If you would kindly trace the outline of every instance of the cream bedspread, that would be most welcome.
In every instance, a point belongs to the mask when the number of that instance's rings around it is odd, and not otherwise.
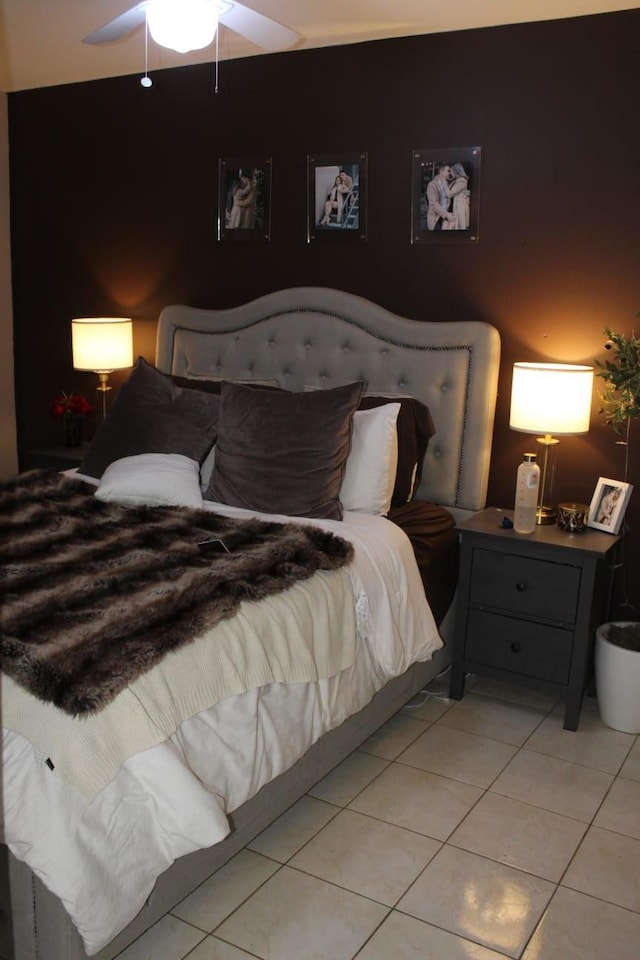
[[[403,673],[415,660],[429,660],[442,644],[426,600],[410,543],[400,529],[383,518],[346,513],[344,523],[326,520],[318,524],[352,541],[355,561],[330,582],[341,585],[345,609],[327,608],[330,638],[347,647],[355,640],[355,661],[333,676],[308,683],[270,683],[227,697],[174,727],[180,710],[170,702],[155,709],[153,722],[145,720],[146,699],[137,698],[133,726],[114,724],[119,746],[107,745],[97,773],[138,735],[135,725],[142,721],[158,742],[124,760],[114,777],[90,799],[61,775],[85,782],[90,794],[97,785],[96,775],[69,770],[76,749],[84,762],[90,749],[78,742],[66,752],[59,743],[53,773],[45,762],[51,751],[43,738],[40,749],[27,736],[7,729],[3,738],[4,786],[4,839],[17,859],[24,860],[64,905],[83,939],[88,956],[98,952],[138,913],[161,873],[178,857],[222,840],[229,831],[227,815],[256,793],[266,783],[291,766],[321,735],[361,709],[388,680]],[[174,700],[173,686],[162,673],[167,699]],[[306,585],[323,583],[332,574],[306,581]],[[246,516],[246,512],[223,508],[231,515]],[[65,718],[82,726],[88,721]],[[46,739],[49,732],[31,731]],[[176,730],[167,738],[164,728]],[[252,605],[254,613],[265,601]]]
[[[346,569],[328,572],[319,571],[309,580],[295,584],[285,592],[254,603],[243,602],[235,618],[225,620],[192,643],[168,654],[159,664],[140,677],[98,713],[75,719],[49,702],[42,702],[2,673],[1,694],[3,727],[27,738],[53,765],[54,774],[81,792],[89,801],[114,777],[123,761],[171,737],[184,721],[229,696],[273,683],[307,683],[329,678],[352,664],[355,656],[356,616],[351,578]],[[296,636],[295,645],[286,640]]]

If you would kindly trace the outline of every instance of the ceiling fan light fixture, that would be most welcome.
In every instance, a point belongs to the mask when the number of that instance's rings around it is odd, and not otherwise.
[[[204,48],[212,43],[217,30],[219,5],[215,0],[149,0],[146,10],[148,29],[153,39],[157,44],[181,53]]]

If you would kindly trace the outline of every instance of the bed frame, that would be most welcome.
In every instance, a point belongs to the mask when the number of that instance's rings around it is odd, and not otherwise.
[[[237,308],[217,311],[170,305],[162,311],[158,325],[156,363],[164,371],[185,376],[212,376],[237,379],[277,379],[284,388],[329,387],[357,379],[367,380],[369,392],[412,395],[429,405],[437,431],[430,443],[417,496],[446,506],[459,521],[485,506],[501,342],[495,328],[480,322],[444,323],[408,320],[358,297],[328,288],[296,288],[273,293]],[[110,960],[214,872],[341,761],[449,663],[449,651],[446,645],[430,663],[418,664],[383,688],[366,708],[320,739],[291,769],[274,780],[232,815],[233,830],[224,842],[181,858],[160,879],[142,912],[110,944],[94,956],[99,960]],[[8,867],[11,903],[0,918],[0,958],[23,960],[86,960],[82,943],[61,904],[25,866],[2,848]],[[449,613],[440,628],[445,642],[451,635],[452,619]],[[14,954],[8,947],[13,918]]]

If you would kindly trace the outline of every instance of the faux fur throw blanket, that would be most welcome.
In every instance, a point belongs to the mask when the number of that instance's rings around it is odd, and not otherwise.
[[[337,536],[312,526],[227,518],[210,511],[171,507],[125,507],[96,500],[92,486],[55,473],[32,471],[0,485],[0,668],[42,700],[51,701],[74,716],[99,710],[139,675],[150,669],[168,652],[196,638],[224,618],[234,614],[242,600],[258,600],[310,577],[315,571],[338,569],[351,559],[353,546]],[[203,552],[197,542],[221,537],[230,553]]]

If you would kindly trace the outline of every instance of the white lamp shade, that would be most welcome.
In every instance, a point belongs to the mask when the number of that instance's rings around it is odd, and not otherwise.
[[[183,53],[203,48],[211,44],[215,36],[218,23],[218,5],[215,0],[149,0],[146,10],[148,28],[154,41],[164,47]]]
[[[97,317],[72,319],[72,339],[73,365],[75,369],[99,372],[108,372],[133,366],[132,320],[128,318]]]
[[[589,429],[594,370],[589,366],[549,363],[522,363],[514,363],[511,400],[510,427],[515,430],[535,434],[573,435],[586,433]]]

